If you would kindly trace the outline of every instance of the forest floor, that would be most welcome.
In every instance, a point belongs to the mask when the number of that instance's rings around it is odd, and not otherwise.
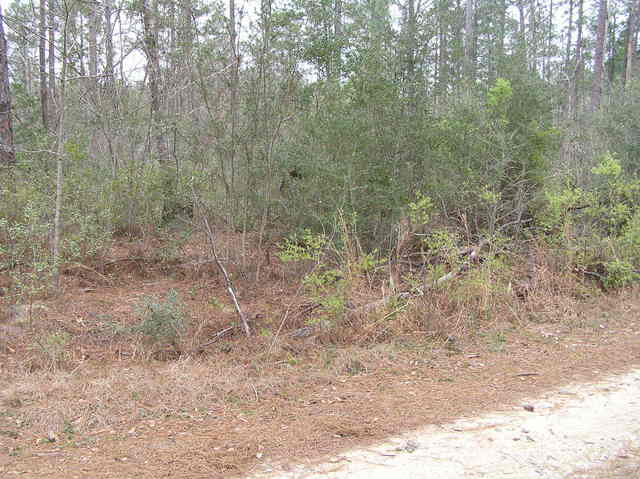
[[[299,337],[290,334],[296,321],[304,326],[303,312],[309,310],[296,285],[287,283],[277,271],[265,271],[261,282],[236,280],[240,300],[257,334],[248,339],[235,332],[195,352],[198,347],[235,321],[222,278],[189,254],[184,261],[198,269],[182,275],[179,263],[153,271],[130,249],[122,249],[100,268],[79,267],[66,272],[62,296],[36,302],[20,322],[9,314],[0,323],[0,477],[59,478],[222,478],[262,472],[268,464],[284,471],[296,464],[313,462],[356,446],[367,447],[386,438],[425,426],[445,424],[457,419],[522,404],[527,398],[570,383],[595,381],[605,375],[622,372],[640,364],[640,301],[636,289],[574,301],[550,298],[547,309],[534,311],[517,323],[496,318],[486,322],[472,334],[460,335],[454,343],[432,337],[421,329],[379,341],[336,345],[313,336]],[[191,317],[190,339],[182,344],[182,356],[171,349],[156,349],[121,332],[135,322],[137,308],[145,297],[164,295],[176,289]],[[284,320],[293,322],[274,336]]]

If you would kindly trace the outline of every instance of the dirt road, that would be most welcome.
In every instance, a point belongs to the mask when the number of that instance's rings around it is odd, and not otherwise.
[[[637,452],[640,447],[640,368],[596,383],[570,385],[524,402],[517,408],[465,419],[439,426],[431,426],[391,439],[373,447],[354,450],[334,457],[324,464],[300,466],[288,471],[279,471],[253,476],[257,478],[308,479],[348,479],[493,478],[585,478],[640,477],[640,462]]]

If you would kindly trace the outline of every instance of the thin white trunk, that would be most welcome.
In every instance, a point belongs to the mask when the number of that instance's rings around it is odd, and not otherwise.
[[[57,129],[57,139],[56,162],[57,166],[55,211],[54,224],[53,255],[53,287],[55,291],[59,291],[60,287],[60,266],[61,262],[60,251],[60,246],[62,235],[62,208],[63,186],[64,176],[63,171],[65,136],[65,99],[67,64],[67,26],[65,21],[62,34],[62,59],[60,85],[59,109],[59,113]]]

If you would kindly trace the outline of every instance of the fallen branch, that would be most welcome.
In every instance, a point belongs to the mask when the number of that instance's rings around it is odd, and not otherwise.
[[[207,347],[216,342],[236,328],[237,326],[234,325],[224,329],[215,334],[213,338],[206,342],[191,350],[190,353],[196,353],[201,352]]]
[[[102,274],[93,268],[87,266],[81,263],[73,263],[66,265],[65,265],[64,269],[67,270],[74,268],[83,269],[91,272],[102,279],[107,283],[111,285],[115,284],[114,283],[113,280]]]
[[[244,314],[241,309],[234,290],[232,282],[223,264],[219,259],[215,245],[215,236],[206,216],[203,216],[203,222],[209,243],[211,253],[218,268],[224,277],[228,293],[231,298],[240,321],[240,324],[246,336],[250,338],[251,332],[248,323]]]
[[[142,262],[149,261],[149,258],[141,257],[127,257],[123,258],[120,258],[104,262],[100,265],[103,267],[121,262],[133,261],[134,262]]]
[[[477,246],[468,248],[459,253],[462,256],[468,256],[468,260],[457,269],[446,274],[435,280],[432,286],[423,288],[416,288],[411,291],[406,292],[402,292],[396,295],[390,295],[374,302],[368,303],[353,310],[355,312],[361,312],[366,313],[384,306],[393,299],[407,299],[413,296],[423,296],[427,290],[432,289],[441,285],[448,281],[457,277],[470,269],[471,264],[477,262],[480,251],[491,242],[486,239],[482,239]]]

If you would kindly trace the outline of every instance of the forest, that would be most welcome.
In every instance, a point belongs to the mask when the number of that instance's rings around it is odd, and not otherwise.
[[[632,367],[640,357],[640,127],[639,0],[0,0],[0,476],[47,477],[229,478],[339,452],[431,424],[438,425],[504,406],[534,417],[546,408],[529,396]],[[550,458],[535,431],[514,446]],[[628,458],[617,450],[597,458]],[[383,456],[412,453],[404,446]],[[612,433],[616,447],[627,440]]]
[[[462,275],[481,280],[503,295],[525,296],[539,284],[540,271],[580,293],[584,287],[611,291],[640,279],[640,180],[640,86],[638,59],[639,0],[555,0],[528,2],[521,0],[307,0],[244,2],[137,0],[17,0],[5,8],[1,33],[0,135],[3,182],[0,191],[0,270],[3,276],[3,302],[23,305],[60,292],[64,277],[91,271],[103,278],[115,244],[138,244],[141,255],[171,271],[189,243],[201,242],[233,291],[232,281],[267,282],[277,261],[326,314],[320,316],[333,323],[355,307],[355,292],[364,283],[383,300],[404,300]]]

